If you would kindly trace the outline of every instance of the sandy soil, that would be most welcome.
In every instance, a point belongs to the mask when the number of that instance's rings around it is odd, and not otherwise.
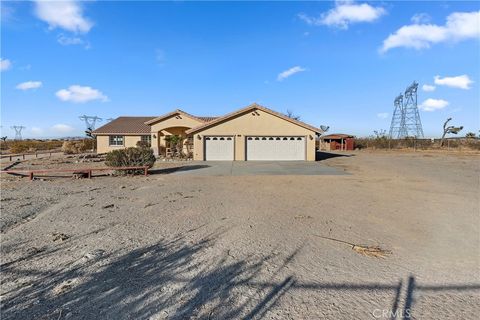
[[[2,180],[1,289],[2,319],[348,319],[472,319],[476,319],[480,311],[480,254],[479,154],[358,152],[349,157],[336,157],[324,160],[325,164],[345,170],[352,174],[343,176],[238,176],[218,177],[158,174],[147,177],[101,177],[90,180],[61,179],[30,182],[26,179],[10,178]],[[362,256],[345,244],[318,237],[326,236],[357,244],[376,245],[392,251],[392,255],[382,259]]]

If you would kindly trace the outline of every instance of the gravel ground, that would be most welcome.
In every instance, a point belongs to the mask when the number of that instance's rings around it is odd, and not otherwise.
[[[2,178],[1,289],[2,319],[354,319],[476,319],[480,312],[479,197],[480,156],[476,154],[357,152],[348,157],[332,157],[322,162],[351,174],[340,176],[208,176],[153,174],[147,177],[101,177],[77,180],[65,178],[30,182],[24,178]],[[318,237],[325,236],[357,244],[378,245],[393,252],[384,259],[360,255],[346,244]]]

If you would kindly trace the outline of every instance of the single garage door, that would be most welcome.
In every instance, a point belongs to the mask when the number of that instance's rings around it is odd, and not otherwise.
[[[294,160],[306,160],[306,141],[305,137],[291,136],[281,136],[277,137],[267,136],[252,136],[247,138],[247,160],[283,160],[287,161]]]
[[[206,136],[205,139],[205,160],[210,161],[224,160],[229,161],[234,161],[234,142],[232,136]]]

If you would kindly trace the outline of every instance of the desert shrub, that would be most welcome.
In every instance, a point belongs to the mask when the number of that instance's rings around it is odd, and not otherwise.
[[[156,160],[152,149],[148,148],[131,147],[123,149],[114,150],[107,153],[105,163],[107,166],[114,167],[147,166],[150,168],[152,167]],[[142,173],[144,170],[128,170],[124,171],[117,172],[117,174],[129,174]]]
[[[61,149],[64,154],[77,154],[85,152],[87,150],[87,146],[85,142],[83,141],[65,141],[62,146],[62,149]]]
[[[10,152],[13,153],[25,153],[30,150],[31,145],[27,142],[21,141],[14,141],[10,146]]]
[[[146,141],[138,141],[136,144],[137,147],[142,148],[150,148],[150,143],[149,143]]]
[[[63,141],[59,140],[20,140],[22,141],[14,140],[8,140],[4,141],[1,141],[0,146],[0,150],[8,150],[12,153],[20,153],[33,152],[37,151],[58,149],[62,147]]]

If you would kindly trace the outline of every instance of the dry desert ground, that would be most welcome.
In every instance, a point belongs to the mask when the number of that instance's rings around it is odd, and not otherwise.
[[[480,206],[479,199],[480,155],[475,153],[363,152],[321,160],[319,165],[335,168],[345,175],[272,175],[220,176],[177,174],[172,170],[147,176],[123,177],[106,176],[87,179],[60,178],[32,181],[27,179],[2,175],[1,214],[1,319],[408,319],[477,319],[480,312]],[[355,244],[380,247],[391,252],[383,258],[361,255],[348,244],[321,237],[327,237]]]

